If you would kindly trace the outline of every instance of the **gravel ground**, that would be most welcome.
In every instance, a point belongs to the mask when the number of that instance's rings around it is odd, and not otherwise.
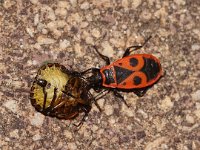
[[[11,149],[16,150],[23,149],[53,149],[57,150],[74,149],[93,149],[98,150],[109,149],[152,150],[160,149],[200,150],[200,65],[199,61],[200,55],[200,1],[196,0],[173,0],[169,1],[153,0],[95,0],[91,1],[77,0],[61,1],[55,0],[0,0],[0,76],[1,80],[0,95],[0,149],[5,150]],[[59,120],[55,118],[47,117],[35,111],[30,102],[29,95],[31,84],[36,74],[38,68],[45,62],[58,62],[73,70],[82,71],[91,67],[100,67],[105,64],[97,55],[92,48],[92,45],[96,45],[101,52],[109,56],[113,61],[121,57],[126,47],[143,43],[146,38],[152,35],[151,40],[140,50],[134,53],[151,53],[159,58],[166,73],[164,77],[146,93],[143,97],[139,98],[132,93],[122,93],[130,107],[128,108],[111,94],[107,95],[98,101],[99,105],[103,108],[103,112],[99,112],[95,105],[93,107],[88,118],[80,130],[77,131],[71,123],[78,121]]]

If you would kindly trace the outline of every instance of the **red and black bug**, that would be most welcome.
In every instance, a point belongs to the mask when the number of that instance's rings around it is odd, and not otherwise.
[[[122,58],[112,63],[110,63],[110,61],[108,57],[103,55],[98,51],[96,47],[94,47],[94,48],[101,58],[106,62],[106,66],[103,67],[99,69],[100,68],[91,68],[81,73],[83,74],[83,75],[87,73],[92,72],[92,76],[86,78],[88,82],[90,87],[97,91],[98,91],[103,88],[105,88],[113,91],[115,95],[123,99],[123,98],[118,92],[118,90],[127,91],[133,91],[136,95],[141,96],[143,96],[149,87],[151,86],[159,80],[163,74],[160,62],[156,57],[150,54],[134,54],[130,55],[131,52],[138,49],[142,48],[145,44],[151,37],[149,37],[144,43],[142,46],[132,46],[126,49],[126,50]]]

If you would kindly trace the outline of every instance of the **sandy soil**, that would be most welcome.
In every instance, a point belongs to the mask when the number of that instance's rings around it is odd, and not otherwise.
[[[200,1],[196,0],[175,0],[171,1],[153,0],[120,0],[89,0],[91,1],[77,0],[62,1],[54,0],[0,0],[0,77],[1,81],[0,94],[0,149],[4,150],[35,149],[52,149],[59,150],[88,149],[97,150],[110,149],[161,150],[177,149],[184,150],[200,150],[200,65],[199,61],[200,55]],[[164,77],[155,85],[141,98],[138,97],[132,93],[122,93],[130,107],[128,109],[123,103],[118,101],[111,93],[98,101],[99,105],[103,108],[103,112],[99,112],[94,105],[87,120],[78,132],[69,120],[59,120],[55,118],[47,117],[35,111],[30,102],[29,97],[30,87],[39,67],[45,62],[58,62],[73,70],[82,71],[91,67],[100,67],[105,64],[97,55],[92,48],[92,45],[96,45],[100,51],[110,57],[112,61],[121,57],[126,47],[134,45],[142,44],[146,38],[152,35],[152,39],[140,50],[134,53],[149,53],[155,55],[160,59],[162,66],[166,73]],[[78,119],[72,122],[78,122]]]

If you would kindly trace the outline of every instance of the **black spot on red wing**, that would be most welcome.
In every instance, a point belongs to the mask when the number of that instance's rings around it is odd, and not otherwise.
[[[135,58],[130,58],[130,64],[132,67],[136,67],[138,64],[138,60]]]
[[[110,84],[115,82],[115,81],[113,77],[113,70],[111,69],[107,69],[103,70],[103,73],[105,77],[105,84],[109,85]]]
[[[134,71],[123,68],[122,67],[114,66],[115,71],[116,75],[116,80],[117,84],[121,83],[123,81],[134,72]]]
[[[122,66],[122,63],[119,63],[120,66]]]
[[[144,65],[142,69],[141,70],[147,77],[147,82],[157,77],[160,71],[160,64],[158,64],[155,60],[148,58],[143,58],[144,60]]]
[[[141,84],[142,79],[140,77],[136,76],[133,78],[133,81],[134,85],[137,85]]]

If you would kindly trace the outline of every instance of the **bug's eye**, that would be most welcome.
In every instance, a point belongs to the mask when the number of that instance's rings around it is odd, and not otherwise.
[[[38,79],[37,82],[37,84],[41,86],[41,87],[45,87],[47,85],[47,81],[43,79]]]

